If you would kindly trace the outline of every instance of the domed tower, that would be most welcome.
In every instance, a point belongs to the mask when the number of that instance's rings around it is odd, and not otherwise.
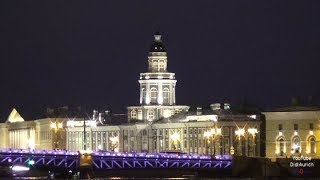
[[[167,72],[167,54],[164,46],[162,42],[160,33],[158,31],[154,36],[154,41],[150,47],[148,59],[148,72],[140,74],[140,81],[139,79],[140,87],[140,105],[175,105],[175,84],[176,86],[175,74]]]
[[[163,117],[167,118],[168,117],[183,110],[187,110],[190,108],[187,106],[175,106],[176,102],[175,96],[176,96],[175,92],[176,84],[175,73],[171,73],[167,71],[167,53],[159,32],[156,32],[154,36],[154,40],[150,47],[148,55],[148,71],[144,73],[140,73],[140,78],[139,82],[140,86],[140,107],[134,106],[128,107],[128,114],[129,120],[135,119],[140,120],[146,120],[150,121],[162,118]]]

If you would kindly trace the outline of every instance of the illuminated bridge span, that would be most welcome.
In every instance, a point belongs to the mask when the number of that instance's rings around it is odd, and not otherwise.
[[[211,156],[199,155],[163,153],[136,153],[114,152],[91,152],[92,166],[95,169],[119,169],[142,168],[224,168],[231,168],[232,164],[232,161],[229,156],[216,156],[216,158],[211,158]],[[5,164],[31,164],[35,166],[45,166],[67,168],[74,169],[79,168],[81,155],[79,152],[75,151],[53,150],[32,150],[34,151],[15,149],[0,149],[0,163]]]

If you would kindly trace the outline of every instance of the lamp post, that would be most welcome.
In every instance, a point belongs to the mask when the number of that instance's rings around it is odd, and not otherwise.
[[[241,136],[245,136],[244,135],[245,130],[243,129],[239,129],[235,131],[235,133],[238,137],[239,140],[238,151],[241,151],[241,155],[242,155],[241,144]]]
[[[62,122],[58,122],[56,119],[55,122],[51,122],[50,126],[52,130],[53,129],[55,133],[55,139],[54,143],[55,145],[55,149],[59,148],[58,147],[58,133],[59,129],[62,129],[63,128],[63,124]]]
[[[222,148],[223,150],[222,145],[223,147],[222,140],[222,135],[221,128],[217,128],[216,131],[216,135],[220,137],[220,142],[218,143],[220,143],[219,147],[220,151],[220,155],[222,155]]]
[[[87,120],[83,119],[83,150],[87,150],[86,141],[87,143],[86,130],[86,126],[95,127],[96,127],[96,122],[95,120],[91,120],[91,118],[87,123]],[[67,122],[67,126],[68,128],[72,128],[76,126],[81,126],[81,121],[77,121],[74,119],[72,120],[68,120]]]
[[[253,145],[251,145],[253,148],[253,156],[257,155],[256,154],[255,146],[256,146],[255,140],[255,136],[258,132],[256,128],[249,128],[248,131],[252,136],[253,140],[252,138],[252,143],[251,144]]]
[[[170,139],[173,141],[174,145],[174,150],[178,149],[177,148],[177,143],[180,139],[180,136],[178,132],[174,132],[174,133],[170,135]]]
[[[212,135],[210,131],[205,131],[203,135],[207,140],[206,141],[206,154],[210,154],[208,153],[209,145],[208,147],[210,140],[209,139]]]

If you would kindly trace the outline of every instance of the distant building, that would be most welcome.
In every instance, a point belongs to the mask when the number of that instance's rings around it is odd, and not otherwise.
[[[295,156],[308,156],[314,158],[320,158],[319,152],[320,150],[320,146],[319,142],[320,138],[320,108],[300,107],[291,107],[289,108],[283,108],[268,112],[262,112],[266,117],[266,156],[270,158],[281,158]]]
[[[84,126],[84,122],[76,122],[77,125],[67,127],[67,149],[76,150],[83,148],[85,144],[87,148],[94,150],[121,151],[158,152],[173,150],[178,150],[189,153],[210,154],[233,154],[251,156],[260,156],[262,151],[260,137],[261,116],[259,113],[249,114],[232,111],[229,103],[220,103],[212,104],[209,110],[203,110],[199,106],[195,112],[189,112],[189,106],[178,106],[175,99],[176,95],[175,91],[176,85],[175,74],[167,72],[167,54],[159,33],[155,33],[154,41],[150,48],[148,60],[149,65],[148,72],[140,74],[140,106],[129,106],[127,116],[110,114],[113,120],[106,123],[91,124],[91,121],[96,122],[100,122],[105,116],[105,112],[100,113],[94,111],[92,119],[86,121],[86,133],[85,142],[83,136]],[[127,117],[127,122],[122,121]]]
[[[70,117],[74,117],[75,113],[70,113],[70,109],[67,107],[63,107],[58,109],[54,109],[48,108],[45,117],[39,119],[26,121],[23,119],[16,109],[13,109],[9,115],[5,123],[0,123],[0,148],[6,148],[29,149],[66,149],[66,133],[65,129],[66,125],[66,122],[70,121],[68,113]],[[77,118],[78,121],[83,120],[83,118]]]
[[[127,114],[116,114],[106,110],[102,111],[94,110],[92,115],[84,114],[80,109],[65,107],[47,110],[47,117],[25,122],[14,110],[6,123],[0,124],[1,142],[1,147],[22,148],[53,149],[55,148],[73,150],[89,149],[93,150],[149,152],[180,151],[188,153],[209,154],[213,155],[232,154],[246,156],[264,156],[265,128],[264,119],[260,112],[239,111],[233,110],[229,103],[216,103],[204,108],[200,107],[193,111],[189,110],[189,106],[176,106],[176,85],[175,74],[167,72],[167,55],[159,33],[156,33],[148,57],[149,68],[148,72],[140,74],[140,106],[129,106]]]

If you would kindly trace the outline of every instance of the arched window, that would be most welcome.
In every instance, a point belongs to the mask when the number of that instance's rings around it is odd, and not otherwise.
[[[291,148],[293,154],[296,153],[300,153],[301,151],[301,147],[300,138],[298,136],[294,136],[292,139],[292,147],[291,145],[292,150]]]
[[[157,103],[157,96],[158,92],[156,88],[155,89],[154,87],[150,89],[150,93],[151,103],[153,104]]]
[[[145,88],[142,88],[142,95],[141,93],[142,97],[142,102],[145,103],[146,103],[146,92]]]
[[[309,152],[312,154],[315,154],[316,152],[316,140],[314,136],[310,136],[307,141],[308,143]]]
[[[131,119],[137,119],[137,114],[136,110],[132,110],[131,113]]]
[[[163,91],[163,104],[169,104],[169,89],[168,88],[164,88]]]
[[[285,138],[281,137],[278,139],[279,146],[279,150],[280,156],[283,156],[285,152],[285,148],[284,139]]]
[[[154,112],[151,108],[149,111],[148,109],[148,120],[150,120],[150,121],[154,119]]]

